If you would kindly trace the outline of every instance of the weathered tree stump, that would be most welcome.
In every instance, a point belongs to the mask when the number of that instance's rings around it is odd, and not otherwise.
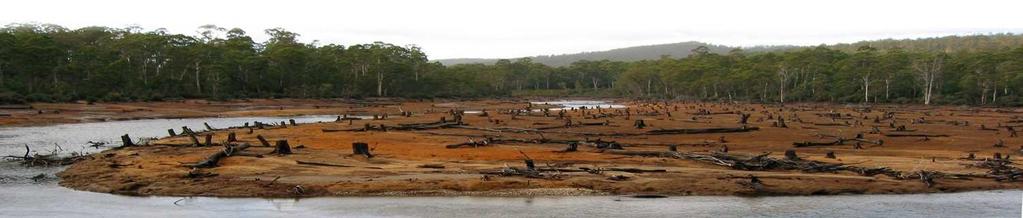
[[[578,150],[578,142],[573,142],[569,143],[567,148],[563,151],[568,152],[574,152]]]
[[[363,142],[353,142],[352,144],[353,154],[356,155],[363,155],[367,157],[367,158],[371,158],[373,156],[370,151],[368,144]]]
[[[289,119],[290,124],[293,126],[297,126],[297,124],[295,120],[293,119]]]
[[[292,151],[290,146],[287,140],[278,140],[276,143],[275,150],[274,148],[274,153],[281,155],[292,154]]]
[[[169,129],[168,130],[167,129],[169,136],[173,137],[177,135],[174,130],[175,129]]]
[[[188,135],[193,145],[193,146],[198,147],[202,146],[202,145],[199,141],[196,135],[194,134],[190,134]]]
[[[535,164],[533,160],[531,159],[524,159],[525,164],[527,168],[527,171],[535,171]]]
[[[261,135],[257,135],[256,138],[260,141],[261,145],[265,147],[269,147],[271,146],[269,142],[262,136]]]
[[[786,150],[784,154],[786,159],[788,160],[797,161],[801,159],[797,156],[797,155],[795,150],[791,149],[787,150]]]
[[[134,142],[133,144],[131,137],[127,134],[125,134],[121,136],[122,143],[123,143],[122,147],[128,147],[135,146]]]
[[[747,124],[748,122],[749,117],[750,119],[751,114],[740,113],[740,119],[739,124]]]
[[[212,140],[213,134],[209,134],[205,135],[204,145],[207,146],[213,146],[213,144]]]

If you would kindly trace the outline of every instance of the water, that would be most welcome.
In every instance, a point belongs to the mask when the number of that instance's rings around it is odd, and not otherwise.
[[[582,107],[591,108],[599,107],[604,108],[625,108],[625,105],[617,104],[611,102],[601,101],[572,100],[561,100],[557,101],[552,101],[530,102],[533,104],[540,104],[561,105],[565,109],[577,109]]]
[[[471,197],[340,197],[296,199],[228,198],[134,197],[77,191],[58,186],[54,175],[63,167],[29,168],[3,161],[0,165],[0,217],[44,217],[63,216],[86,217],[184,217],[251,217],[255,216],[366,217],[553,217],[719,217],[822,217],[1020,217],[1023,191],[1016,190],[972,192],[944,194],[820,196],[802,197],[674,197],[655,199],[643,199],[615,196],[506,198]],[[57,149],[55,143],[65,152],[95,153],[104,149],[85,146],[87,141],[101,141],[119,145],[119,136],[126,133],[136,138],[166,136],[166,129],[184,126],[194,129],[204,129],[201,123],[206,122],[215,127],[237,126],[249,121],[278,122],[293,119],[299,122],[333,121],[337,116],[302,116],[298,117],[252,117],[228,118],[160,119],[59,125],[35,127],[16,127],[0,128],[0,155],[23,155],[25,143],[42,154]],[[586,106],[617,107],[611,103],[596,101],[564,101],[550,103],[573,107]],[[47,175],[45,179],[30,179],[37,174]]]

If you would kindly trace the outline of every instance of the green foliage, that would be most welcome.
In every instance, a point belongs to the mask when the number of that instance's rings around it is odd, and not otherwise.
[[[761,47],[745,50],[692,42],[678,44],[669,55],[614,61],[619,56],[600,58],[603,53],[589,53],[587,58],[569,62],[542,57],[494,61],[490,64],[463,64],[447,66],[429,60],[420,48],[412,45],[402,46],[379,42],[349,46],[298,42],[300,34],[280,28],[265,30],[270,37],[266,42],[256,42],[242,30],[207,25],[200,27],[197,36],[172,34],[160,29],[145,32],[136,27],[123,28],[89,27],[72,30],[53,25],[12,24],[0,29],[0,102],[9,103],[87,100],[92,101],[154,101],[187,98],[227,99],[242,98],[323,98],[406,97],[410,98],[524,96],[586,96],[768,102],[810,101],[866,103],[923,103],[928,89],[932,91],[931,101],[938,104],[968,104],[1014,106],[1023,104],[1019,95],[1023,88],[1023,37],[1009,34],[905,40],[883,40],[874,42],[808,47]],[[615,50],[638,57],[662,48],[648,45],[639,49]],[[923,75],[928,72],[936,75],[930,84]]]

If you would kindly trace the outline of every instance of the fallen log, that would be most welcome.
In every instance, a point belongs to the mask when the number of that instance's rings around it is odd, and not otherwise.
[[[685,129],[666,129],[650,130],[645,133],[652,135],[675,134],[696,134],[719,133],[725,133],[746,132],[758,130],[760,129],[757,127],[752,127],[743,126],[735,128],[707,128]]]
[[[899,133],[890,132],[882,134],[887,137],[949,137],[949,135],[945,134],[941,134],[921,133]]]
[[[806,147],[819,146],[823,146],[840,145],[844,143],[844,140],[840,139],[839,139],[832,142],[813,142],[809,141],[799,142],[795,142],[792,144],[796,147]]]
[[[187,164],[186,166],[190,167],[201,168],[209,168],[216,167],[220,160],[227,157],[231,156],[236,153],[244,150],[250,147],[252,145],[245,143],[237,146],[233,145],[226,145],[224,149],[210,155],[205,159],[194,164]]]
[[[309,165],[320,166],[340,167],[353,167],[353,166],[337,164],[325,163],[315,162],[307,161],[295,160],[297,164]]]

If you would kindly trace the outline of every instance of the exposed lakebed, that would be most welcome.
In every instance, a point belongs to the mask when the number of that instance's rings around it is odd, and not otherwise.
[[[423,216],[438,217],[461,216],[514,216],[537,217],[562,216],[627,216],[676,217],[682,214],[690,216],[845,216],[866,217],[891,216],[1006,217],[1019,215],[1022,191],[992,191],[937,194],[814,196],[802,197],[759,197],[753,198],[720,196],[641,199],[618,196],[538,197],[493,198],[487,197],[336,197],[293,199],[233,198],[131,197],[71,190],[57,185],[53,174],[60,171],[62,167],[26,167],[7,162],[0,164],[0,210],[0,216],[159,216],[244,217],[256,215],[361,216]],[[117,137],[126,133],[136,137],[158,137],[166,135],[166,129],[187,126],[193,129],[201,129],[204,121],[215,127],[234,126],[253,121],[277,121],[293,119],[299,122],[332,121],[335,116],[303,116],[299,117],[255,117],[139,120],[29,127],[0,128],[0,155],[22,155],[26,143],[35,151],[62,150],[89,153],[100,152],[102,148],[86,147],[88,141],[116,142]],[[31,178],[42,173],[46,178]]]

